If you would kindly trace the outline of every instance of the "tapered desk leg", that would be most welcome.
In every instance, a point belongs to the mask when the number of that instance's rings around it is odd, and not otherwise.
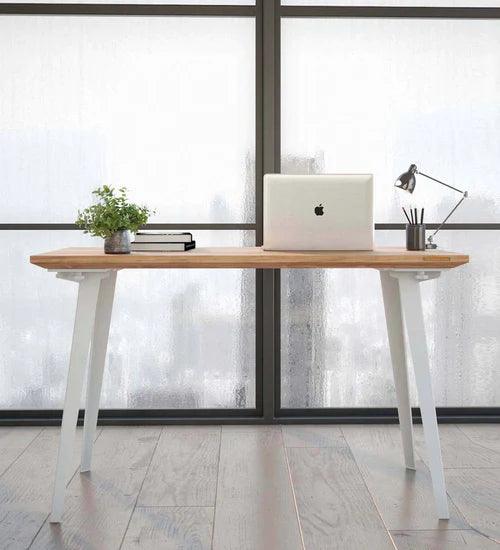
[[[65,488],[68,481],[73,454],[77,420],[85,372],[87,364],[90,344],[93,330],[100,283],[101,278],[107,277],[108,273],[98,272],[88,272],[79,274],[71,273],[59,273],[59,277],[66,278],[79,282],[78,296],[66,391],[58,454],[51,515],[50,521],[55,523],[60,522],[63,512]]]
[[[91,465],[93,442],[95,437],[102,383],[110,326],[116,279],[116,271],[112,271],[107,278],[101,278],[90,355],[89,371],[87,381],[87,389],[83,436],[83,444],[80,471],[85,472],[90,470]]]
[[[431,381],[423,312],[419,285],[421,281],[426,279],[425,273],[421,274],[408,272],[393,272],[399,282],[402,309],[406,325],[409,347],[411,351],[420,406],[422,421],[437,512],[440,519],[449,519],[449,513],[437,420]]]
[[[396,394],[398,402],[398,413],[406,468],[415,470],[412,417],[409,392],[408,373],[405,351],[404,333],[399,286],[397,279],[391,277],[387,271],[380,271],[380,275],[389,343]]]

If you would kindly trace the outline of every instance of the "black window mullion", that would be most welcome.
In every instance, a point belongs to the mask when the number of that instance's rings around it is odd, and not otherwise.
[[[188,4],[184,5],[162,4],[106,4],[78,3],[71,4],[49,3],[1,3],[0,8],[0,15],[46,15],[51,16],[55,15],[72,16],[86,15],[95,16],[171,16],[224,17],[254,17],[256,12],[254,5],[226,5]]]

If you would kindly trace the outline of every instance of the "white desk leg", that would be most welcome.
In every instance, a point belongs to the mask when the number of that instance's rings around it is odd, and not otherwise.
[[[407,365],[405,353],[404,330],[398,281],[386,271],[380,271],[380,275],[389,343],[396,392],[398,403],[398,413],[406,468],[414,470],[415,465],[411,407],[410,403]]]
[[[424,433],[437,512],[440,519],[449,519],[449,514],[439,435],[434,401],[433,397],[423,314],[419,284],[424,279],[416,273],[406,272],[393,272],[398,279],[399,283],[402,307],[407,330],[408,341],[412,356],[416,382],[419,398]]]
[[[93,442],[95,437],[103,375],[109,334],[116,279],[116,271],[112,271],[107,278],[101,279],[100,284],[94,328],[90,353],[90,359],[87,383],[87,389],[83,436],[83,445],[80,472],[90,471],[91,465]]]
[[[51,515],[50,521],[54,523],[60,523],[63,511],[65,487],[68,481],[73,454],[76,427],[84,377],[88,359],[89,349],[94,323],[100,281],[101,277],[106,277],[108,273],[98,272],[89,272],[80,274],[63,273],[58,276],[79,282],[78,296],[66,391],[58,454]]]

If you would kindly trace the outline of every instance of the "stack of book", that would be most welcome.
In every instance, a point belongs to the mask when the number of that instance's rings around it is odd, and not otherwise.
[[[192,234],[187,232],[181,233],[171,233],[160,231],[138,231],[135,236],[135,240],[131,243],[131,252],[157,252],[180,251],[187,251],[195,248],[196,243],[193,239]]]

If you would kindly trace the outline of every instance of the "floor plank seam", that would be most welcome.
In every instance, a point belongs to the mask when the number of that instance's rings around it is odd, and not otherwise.
[[[482,466],[476,467],[470,466],[468,467],[448,467],[442,468],[446,471],[451,470],[499,470],[500,466]]]
[[[471,530],[484,537],[490,540],[495,543],[500,545],[500,539],[496,539],[478,529],[471,526]]]
[[[476,445],[484,449],[489,452],[496,454],[498,454],[500,459],[500,455],[496,450],[486,446],[478,442],[473,440],[459,425],[455,425],[460,432],[474,445]]]
[[[211,537],[211,550],[213,550],[214,539],[215,525],[216,511],[219,480],[220,458],[221,454],[222,434],[222,426],[220,426],[219,448],[218,452],[217,469],[216,484],[214,501],[213,508],[212,530]]]
[[[159,431],[157,439],[147,467],[142,481],[136,496],[135,501],[133,506],[126,526],[123,533],[122,539],[118,547],[118,550],[121,550],[122,547],[133,516],[137,507],[137,503],[146,479],[148,474],[159,444],[160,439],[164,429],[162,426]]]
[[[41,524],[38,530],[37,530],[27,548],[32,548],[33,545],[38,535],[44,527],[46,524],[50,516],[50,512],[49,514],[48,512],[44,520]]]
[[[450,494],[447,489],[447,496],[450,501],[461,515],[464,521],[470,528],[462,530],[470,530],[474,531],[500,545],[500,540],[497,540],[482,532],[473,526],[465,514],[460,507],[454,500]],[[461,470],[461,468],[450,468],[447,470]]]
[[[368,486],[365,478],[357,461],[353,451],[350,445],[348,440],[345,436],[342,426],[340,426],[341,433],[344,440],[354,463],[362,481],[369,495],[373,505],[376,511],[387,534],[393,545],[395,550],[398,550],[397,546],[385,521],[376,503],[373,495]]]
[[[455,527],[443,529],[421,528],[414,528],[414,527],[406,529],[392,529],[389,531],[393,533],[402,532],[428,532],[445,533],[449,531],[476,531],[472,526],[467,527]]]
[[[303,550],[306,550],[304,538],[300,518],[295,490],[288,455],[287,448],[285,442],[282,425],[280,426],[280,430],[285,459],[288,475],[292,493],[292,496],[294,504],[299,532],[300,537]]]
[[[40,436],[43,432],[44,432],[45,428],[41,428],[37,435],[32,439],[16,457],[12,461],[6,469],[0,474],[0,478],[2,478],[19,459],[28,449]]]
[[[168,510],[171,508],[175,509],[178,508],[214,508],[214,506],[208,506],[196,505],[186,504],[185,506],[171,505],[164,506],[163,504],[148,504],[142,505],[144,504],[139,504],[139,506],[135,506],[134,510],[140,510],[143,508],[164,508]]]

